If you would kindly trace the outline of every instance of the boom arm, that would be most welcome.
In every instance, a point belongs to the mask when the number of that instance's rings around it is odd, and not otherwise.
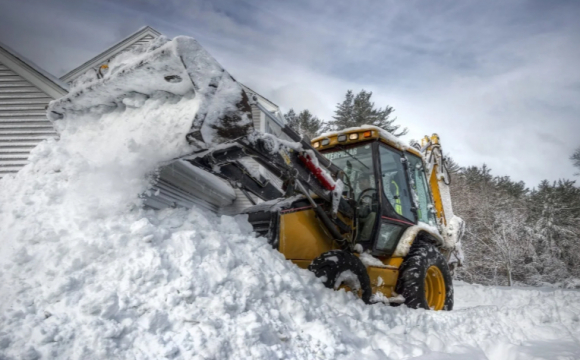
[[[352,229],[336,216],[339,211],[344,217],[353,219],[354,215],[353,205],[342,197],[342,184],[340,180],[341,170],[316,151],[290,127],[284,125],[283,132],[296,142],[285,141],[268,134],[255,132],[248,136],[240,138],[229,144],[224,144],[218,149],[188,160],[192,164],[227,180],[236,182],[244,189],[267,201],[282,197],[288,197],[297,192],[301,193],[309,199],[319,219],[338,243],[346,247],[353,245],[348,242]],[[283,189],[279,189],[270,182],[262,177],[258,178],[249,171],[239,160],[247,157],[251,158],[275,175],[284,181]],[[320,199],[318,203],[314,201],[313,197]]]
[[[421,149],[427,164],[427,176],[434,199],[437,216],[442,235],[446,243],[446,247],[450,249],[454,249],[448,260],[451,266],[461,266],[463,259],[463,253],[461,247],[461,239],[463,235],[465,227],[464,221],[453,213],[450,189],[450,176],[446,167],[441,148],[440,140],[438,134],[433,134],[430,138],[426,136],[422,139]]]

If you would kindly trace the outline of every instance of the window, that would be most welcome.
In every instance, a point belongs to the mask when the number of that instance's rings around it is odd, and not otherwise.
[[[354,191],[354,199],[358,200],[363,191],[367,194],[372,193],[371,189],[375,189],[374,173],[373,169],[372,152],[372,145],[369,144],[361,146],[349,148],[322,154],[334,164],[343,170],[346,176],[345,183],[350,183]]]
[[[381,225],[381,226],[375,249],[379,251],[391,254],[395,249],[403,229],[401,226],[384,222]]]
[[[407,156],[409,161],[409,168],[412,179],[412,185],[414,190],[417,195],[418,207],[417,215],[419,221],[429,224],[434,225],[435,223],[434,215],[432,211],[432,204],[428,186],[426,179],[423,162],[420,158],[407,152]]]
[[[385,195],[396,213],[414,222],[415,218],[411,210],[411,203],[410,193],[407,184],[405,170],[402,163],[402,158],[400,153],[384,146],[379,146],[380,151],[381,173],[383,187]]]
[[[354,193],[353,196],[357,203],[357,242],[364,242],[372,239],[373,232],[377,218],[378,208],[378,200],[373,162],[372,149],[372,143],[346,149],[340,148],[336,151],[326,153],[322,154],[345,172],[346,177],[344,182],[350,185]]]

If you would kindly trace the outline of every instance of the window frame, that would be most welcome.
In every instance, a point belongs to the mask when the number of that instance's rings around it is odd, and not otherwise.
[[[393,220],[383,217],[378,221],[379,225],[374,243],[372,245],[372,254],[378,256],[386,256],[390,257],[395,251],[400,241],[400,240],[406,229],[412,225],[401,223],[394,222]],[[380,231],[384,224],[390,225],[399,228],[399,232],[398,237],[395,241],[391,249],[380,249],[378,248],[380,237]]]
[[[421,161],[423,168],[422,172],[424,176],[424,180],[427,191],[428,200],[433,210],[435,210],[435,203],[434,198],[430,184],[430,180],[428,179],[428,175],[426,171],[426,163],[423,158],[409,152],[405,151],[406,156],[413,156]],[[430,224],[433,226],[436,226],[438,220],[435,212],[429,211],[428,213],[430,218],[433,220],[434,224]],[[417,217],[417,225],[419,222],[418,215]]]
[[[405,152],[391,146],[380,141],[377,141],[375,156],[375,168],[377,187],[381,193],[379,200],[381,214],[380,221],[376,221],[373,242],[369,246],[374,256],[383,256],[387,257],[392,256],[397,247],[404,232],[410,227],[418,224],[417,216],[415,212],[411,211],[413,215],[414,219],[410,219],[398,214],[387,197],[383,187],[382,174],[381,158],[380,146],[386,149],[396,153],[400,156],[400,159],[405,159]],[[377,248],[381,229],[384,223],[391,225],[397,226],[401,228],[399,235],[392,249],[388,250]],[[404,177],[408,191],[410,191],[410,182],[408,169],[406,164],[401,162],[404,174]],[[410,206],[414,206],[410,198],[411,203]]]
[[[383,194],[382,183],[379,179],[380,171],[380,156],[378,152],[378,144],[380,143],[378,139],[372,139],[372,140],[351,144],[343,146],[341,150],[343,150],[370,145],[371,149],[372,162],[375,184],[375,189],[377,193]],[[377,238],[384,211],[383,199],[383,195],[379,195],[378,198],[378,207],[374,225],[369,240],[356,242],[359,244],[365,249],[369,248],[373,250],[376,245]],[[331,153],[337,148],[331,148],[321,152],[323,155],[327,153]]]
[[[366,241],[357,242],[366,250],[371,250],[372,254],[378,256],[391,256],[398,245],[402,236],[407,228],[418,224],[418,217],[416,212],[411,211],[413,215],[414,219],[410,219],[398,214],[386,196],[383,186],[380,147],[383,147],[388,150],[397,153],[401,159],[407,160],[401,163],[404,171],[404,177],[408,191],[411,191],[410,175],[408,167],[410,165],[406,158],[407,152],[403,151],[384,143],[378,139],[372,140],[344,146],[343,149],[367,145],[372,145],[372,162],[374,169],[376,191],[381,194],[378,197],[378,207],[376,219],[370,239]],[[401,231],[395,245],[391,251],[377,249],[380,233],[379,233],[383,223],[401,227]],[[327,151],[321,151],[322,154],[333,152],[332,149],[324,149]],[[432,201],[432,195],[428,186],[429,193]],[[410,198],[411,203],[410,206],[414,206]],[[410,192],[409,196],[413,196]]]
[[[377,168],[378,173],[377,177],[381,179],[379,182],[381,187],[383,201],[389,205],[383,207],[387,210],[383,212],[383,216],[394,219],[396,221],[401,221],[415,225],[418,223],[418,218],[416,212],[413,211],[413,203],[410,185],[411,185],[408,168],[406,163],[405,152],[380,142],[376,152],[378,161]],[[386,195],[385,189],[383,187],[382,175],[383,171],[380,158],[381,156],[380,148],[381,146],[388,150],[398,154],[401,159],[405,159],[405,162],[401,162],[404,175],[404,180],[407,187],[407,191],[409,192],[409,209],[413,218],[410,219],[402,215],[397,213],[394,207],[389,200]]]

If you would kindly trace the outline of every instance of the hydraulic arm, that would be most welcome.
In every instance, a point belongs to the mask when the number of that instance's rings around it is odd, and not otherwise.
[[[344,222],[337,216],[338,212],[344,217],[350,219],[354,218],[354,207],[352,203],[342,197],[342,191],[341,170],[312,148],[309,142],[305,141],[291,128],[284,126],[283,131],[289,138],[296,141],[285,141],[270,135],[256,132],[247,136],[240,138],[227,145],[223,144],[220,148],[189,160],[192,164],[227,180],[231,182],[235,182],[244,190],[248,191],[266,201],[284,197],[289,197],[297,193],[304,195],[310,202],[319,219],[338,243],[346,247],[352,246],[346,239],[351,239],[352,228]],[[259,174],[252,174],[240,160],[244,158],[251,158],[283,181],[283,185],[281,189],[276,186]]]

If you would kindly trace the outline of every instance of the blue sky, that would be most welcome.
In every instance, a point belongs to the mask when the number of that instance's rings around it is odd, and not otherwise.
[[[346,90],[372,90],[375,104],[394,106],[400,124],[409,128],[408,139],[436,132],[441,136],[445,150],[463,166],[489,164],[495,175],[508,175],[533,187],[542,179],[574,178],[574,170],[568,158],[580,141],[580,2],[531,0],[443,1],[416,0],[404,1],[186,1],[182,0],[80,1],[0,0],[0,40],[55,75],[62,75],[144,25],[149,25],[170,37],[183,34],[195,37],[238,79],[286,109],[309,109],[323,119],[331,119],[336,103],[341,101]]]

